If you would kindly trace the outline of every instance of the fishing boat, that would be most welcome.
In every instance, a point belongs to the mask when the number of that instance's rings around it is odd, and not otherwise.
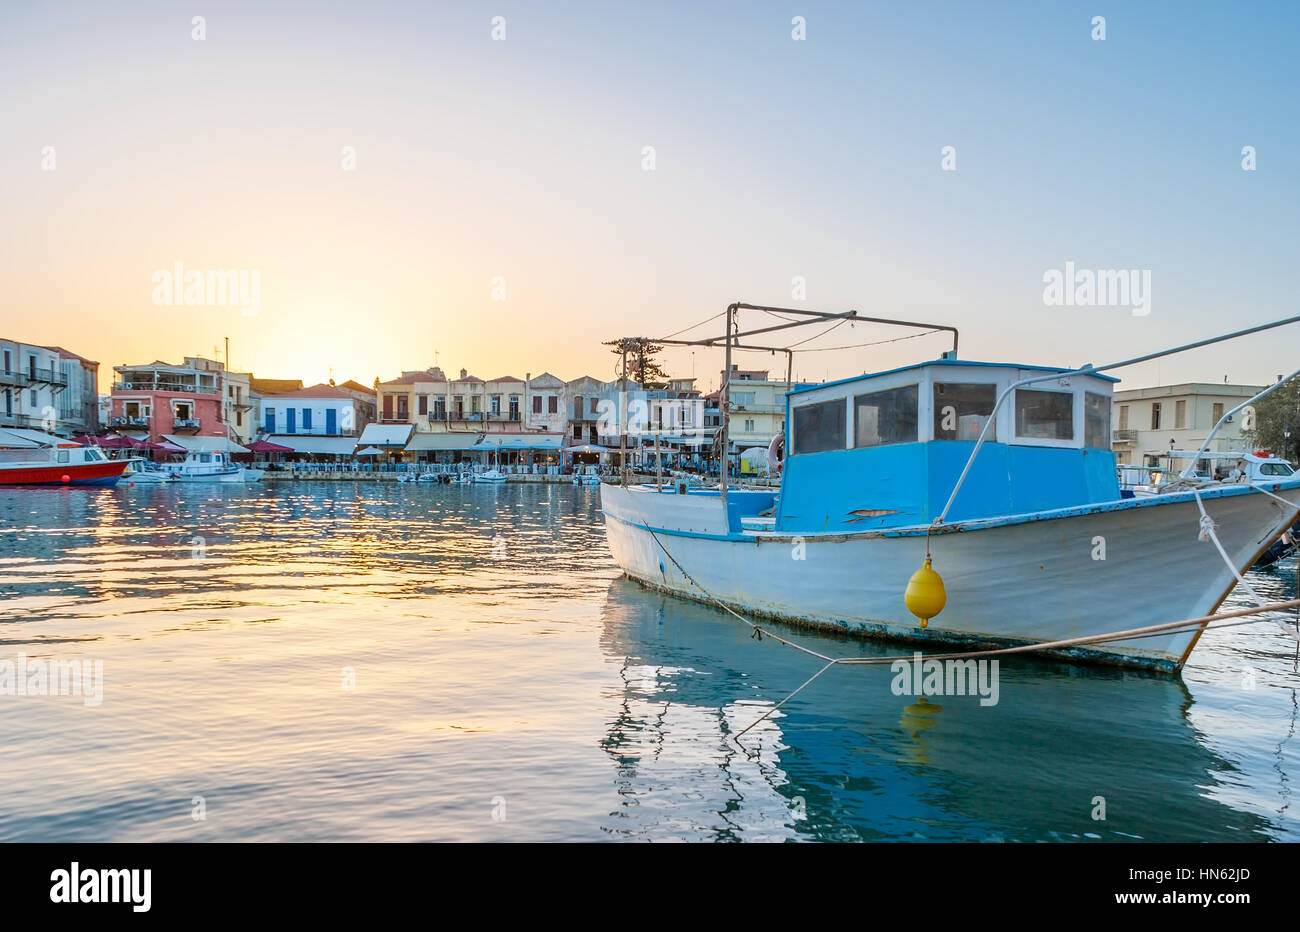
[[[263,474],[263,470],[248,468],[230,461],[226,453],[213,451],[190,451],[182,462],[165,464],[163,468],[172,482],[205,482],[240,483],[257,481]]]
[[[85,446],[36,430],[15,428],[0,430],[0,485],[87,486],[112,486],[118,481],[126,467],[126,462],[110,460],[95,446]]]
[[[170,474],[160,466],[141,457],[130,457],[125,460],[127,465],[122,477],[132,484],[159,484],[169,482]]]
[[[500,469],[500,448],[499,443],[487,470],[474,474],[473,479],[474,483],[494,484],[505,483],[508,475]]]
[[[1093,365],[1075,369],[962,360],[954,349],[936,360],[792,390],[786,395],[785,456],[778,490],[686,489],[674,483],[600,486],[608,546],[623,573],[648,586],[755,615],[860,635],[976,649],[1018,647],[1062,657],[1172,672],[1181,669],[1205,626],[1189,625],[1121,640],[1088,639],[1211,615],[1244,573],[1300,516],[1300,477],[1275,476],[1264,482],[1209,483],[1146,498],[1122,498],[1110,443],[1111,393],[1116,379]],[[682,344],[725,347],[728,361],[747,333],[735,329],[738,310],[757,309],[817,319],[856,318],[856,312],[837,314],[737,304],[728,309],[726,336]],[[720,430],[726,450],[727,416]]]

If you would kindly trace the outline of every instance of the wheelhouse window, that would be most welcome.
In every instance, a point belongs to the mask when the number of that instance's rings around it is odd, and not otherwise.
[[[854,400],[855,410],[855,447],[869,447],[901,443],[910,443],[918,441],[918,385],[911,385],[898,388],[856,396]]]
[[[805,454],[845,448],[846,432],[845,416],[846,404],[844,398],[830,401],[804,405],[793,409],[793,454]]]
[[[1265,463],[1260,465],[1259,469],[1260,475],[1277,476],[1289,476],[1293,474],[1292,468],[1288,465],[1280,463]]]
[[[992,384],[958,383],[935,383],[933,387],[934,399],[934,439],[975,441],[993,413],[997,395],[997,387]],[[996,426],[990,428],[986,440],[996,440]]]
[[[1027,439],[1072,440],[1074,436],[1073,415],[1073,393],[1063,392],[1017,389],[1015,405],[1016,436]]]
[[[1085,424],[1084,445],[1091,448],[1110,449],[1110,417],[1111,407],[1110,398],[1101,394],[1085,391],[1084,408]]]

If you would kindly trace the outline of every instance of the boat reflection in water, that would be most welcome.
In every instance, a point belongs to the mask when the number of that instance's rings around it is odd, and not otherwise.
[[[998,703],[981,706],[979,695],[916,696],[895,694],[889,665],[834,668],[747,734],[739,747],[732,737],[772,708],[820,667],[821,662],[768,639],[757,641],[742,624],[707,606],[655,592],[622,577],[611,584],[603,615],[602,650],[622,664],[622,686],[603,746],[615,763],[622,806],[610,815],[605,829],[615,835],[649,838],[1037,841],[1042,840],[1251,841],[1278,837],[1279,827],[1255,812],[1236,809],[1215,798],[1219,786],[1232,782],[1234,764],[1203,745],[1187,716],[1193,699],[1182,680],[1128,670],[1088,668],[1022,658],[1001,661]],[[909,649],[784,629],[781,633],[831,656],[912,656]]]

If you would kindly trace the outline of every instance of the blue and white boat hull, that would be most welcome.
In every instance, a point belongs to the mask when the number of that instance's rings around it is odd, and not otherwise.
[[[762,520],[738,518],[737,511],[758,510],[739,493],[728,518],[716,494],[657,492],[652,488],[605,485],[600,488],[608,541],[615,560],[629,578],[693,599],[715,598],[744,613],[867,636],[958,646],[1001,647],[1064,640],[1205,616],[1214,612],[1236,583],[1212,542],[1198,540],[1200,515],[1192,492],[963,522],[936,531],[929,539],[934,569],[943,576],[948,606],[923,629],[904,605],[903,592],[926,555],[925,526],[842,532],[796,534],[765,529]],[[1246,486],[1216,487],[1200,493],[1233,566],[1243,573],[1295,520],[1300,511],[1300,480],[1263,485],[1291,506]],[[1180,669],[1199,636],[1201,629],[1048,652],[1063,657],[1169,671]]]

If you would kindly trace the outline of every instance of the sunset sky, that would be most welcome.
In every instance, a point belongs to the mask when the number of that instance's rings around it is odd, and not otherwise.
[[[1098,364],[1297,312],[1300,3],[1277,3],[1271,16],[1213,3],[684,3],[466,2],[437,3],[5,3],[0,9],[0,279],[4,337],[63,346],[100,362],[105,390],[114,365],[212,354],[229,336],[232,367],[275,378],[372,380],[435,364],[487,377],[543,372],[612,378],[614,359],[600,342],[622,335],[664,335],[721,312],[730,300],[789,305],[793,278],[807,279],[805,307],[948,323],[961,328],[963,357],[1061,365]],[[1266,381],[1299,365],[1300,327],[1120,373],[1128,387],[1175,381]],[[1043,274],[1069,261],[1079,268],[1151,270],[1151,309],[1045,306]],[[261,310],[155,305],[153,275],[180,262],[188,269],[258,271]],[[803,379],[834,377],[935,357],[948,343],[935,335],[879,348],[805,355],[795,366]],[[669,371],[716,385],[720,353],[666,353]],[[842,344],[890,338],[906,333],[862,325],[833,335]],[[1091,38],[1093,16],[1106,16],[1106,40]],[[1243,146],[1254,146],[1258,170],[1243,171]],[[943,147],[955,147],[956,171],[941,170]],[[806,40],[792,40],[792,17],[805,17]],[[494,16],[505,17],[505,40],[492,39]],[[505,301],[493,300],[493,277],[505,278]],[[205,16],[206,37],[195,40],[193,16]]]

